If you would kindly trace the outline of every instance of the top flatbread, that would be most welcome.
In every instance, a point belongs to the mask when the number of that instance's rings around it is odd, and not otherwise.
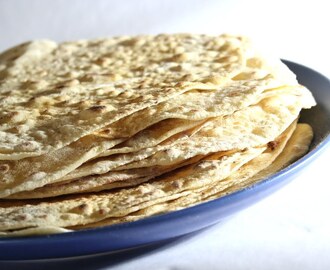
[[[78,139],[137,111],[169,99],[191,89],[215,89],[226,82],[231,77],[237,75],[245,64],[245,54],[248,44],[241,37],[221,36],[213,37],[201,35],[161,35],[157,36],[124,37],[89,41],[68,42],[59,44],[51,41],[34,41],[16,47],[0,55],[0,105],[2,109],[0,113],[0,159],[18,159],[30,156],[34,156],[58,149]]]

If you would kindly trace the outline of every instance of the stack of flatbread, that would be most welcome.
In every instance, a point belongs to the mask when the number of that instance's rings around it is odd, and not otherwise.
[[[180,209],[223,196],[248,186],[279,170],[307,152],[313,133],[309,125],[297,123],[301,110],[315,106],[315,101],[309,90],[297,83],[295,76],[280,60],[259,54],[245,37],[227,35],[215,36],[182,34],[128,37],[58,43],[47,40],[28,42],[0,54],[0,235],[9,236],[55,233],[137,220],[148,216]]]

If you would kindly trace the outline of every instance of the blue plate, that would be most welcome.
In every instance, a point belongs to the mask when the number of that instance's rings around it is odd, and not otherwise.
[[[300,83],[308,87],[313,93],[317,101],[318,105],[312,109],[303,111],[301,118],[301,122],[309,123],[313,128],[315,135],[310,152],[293,164],[263,181],[250,187],[218,199],[178,211],[147,218],[134,222],[61,234],[32,237],[16,238],[1,238],[0,243],[0,260],[32,260],[56,258],[64,258],[104,253],[112,253],[125,252],[143,246],[158,243],[201,230],[218,222],[230,215],[254,203],[283,186],[296,176],[306,165],[316,158],[330,141],[330,80],[313,70],[292,62],[284,61],[297,76]]]

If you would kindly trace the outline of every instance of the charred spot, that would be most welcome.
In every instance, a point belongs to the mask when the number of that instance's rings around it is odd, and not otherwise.
[[[100,133],[105,134],[110,134],[112,131],[112,129],[105,129],[101,131],[100,132]]]
[[[27,101],[32,102],[36,100],[36,97],[32,97]]]
[[[267,147],[271,149],[272,151],[275,150],[276,146],[277,148],[278,142],[276,141],[270,141],[269,143],[268,141]]]
[[[33,145],[33,143],[29,142],[25,142],[21,144],[22,146],[27,147]]]
[[[99,105],[97,106],[93,106],[88,109],[89,110],[95,112],[101,112],[105,110],[106,108],[106,106]]]
[[[65,84],[61,83],[62,84],[58,84],[54,86],[55,90],[60,90],[65,88],[67,86]]]
[[[87,209],[88,205],[85,203],[84,203],[78,206],[79,211],[80,210],[83,211]]]
[[[99,209],[98,213],[101,215],[103,215],[107,212],[103,209]]]
[[[5,173],[9,171],[10,167],[8,164],[0,164],[0,173]]]

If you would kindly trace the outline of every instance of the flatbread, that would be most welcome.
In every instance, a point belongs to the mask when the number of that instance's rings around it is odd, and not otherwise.
[[[136,187],[114,191],[99,192],[94,194],[70,196],[67,198],[50,199],[39,202],[25,201],[0,201],[0,231],[41,226],[47,226],[51,224],[56,227],[61,227],[72,226],[94,222],[113,216],[122,216],[146,207],[151,204],[170,199],[174,199],[191,190],[211,183],[227,177],[245,163],[262,153],[267,147],[261,147],[259,148],[253,148],[246,151],[235,153],[231,155],[215,154],[210,156],[205,160],[181,169],[172,174],[161,177],[149,183],[142,184]]]
[[[209,186],[203,187],[195,190],[187,196],[183,196],[174,200],[168,201],[150,206],[125,216],[106,219],[96,223],[70,227],[70,229],[74,230],[92,228],[111,225],[126,222],[130,222],[150,216],[167,212],[180,210],[198,204],[219,198],[248,187],[255,183],[260,181],[282,169],[302,156],[307,152],[313,136],[312,128],[307,124],[298,124],[296,129],[287,143],[285,138],[281,141],[277,141],[278,143],[273,150],[269,147],[265,152],[248,162],[226,179],[215,183]]]
[[[297,160],[301,157],[305,155],[308,151],[313,138],[313,131],[312,127],[308,124],[304,123],[299,123],[295,131],[284,149],[277,159],[269,166],[252,177],[249,178],[245,181],[239,184],[240,185],[236,184],[232,187],[227,189],[226,192],[233,192],[239,189],[246,188],[260,181],[269,177],[275,173],[289,166],[293,162]]]
[[[291,92],[286,88],[286,92],[277,97],[277,91],[274,91],[272,97],[268,92],[266,98],[261,102],[257,104],[238,111],[227,117],[219,118],[215,118],[209,121],[194,135],[181,140],[176,141],[172,144],[161,145],[153,148],[147,148],[131,154],[105,158],[84,164],[64,177],[63,180],[75,179],[93,174],[101,174],[106,173],[112,170],[120,170],[153,166],[174,164],[197,155],[205,155],[211,152],[224,151],[235,149],[243,149],[247,147],[253,147],[264,144],[274,139],[280,134],[297,118],[305,98],[298,99],[295,92]],[[134,162],[134,159],[139,160]]]
[[[45,40],[30,42],[14,48],[0,55],[1,72],[0,77],[1,132],[0,137],[1,147],[0,158],[5,160],[22,158],[39,155],[64,147],[80,138],[135,112],[179,95],[193,89],[215,89],[229,78],[238,74],[245,63],[244,53],[246,45],[241,38],[225,36],[211,37],[199,35],[162,35],[158,36],[125,37],[90,41],[69,42],[60,44]],[[201,82],[213,75],[217,75],[218,79],[211,82]]]
[[[286,86],[282,85],[269,74],[267,76],[256,79],[246,78],[241,78],[242,81],[233,82],[228,86],[222,88],[218,88],[217,91],[190,91],[181,95],[170,101],[161,103],[157,106],[153,106],[131,115],[111,125],[107,130],[118,135],[112,135],[112,138],[130,137],[138,131],[142,130],[147,127],[145,123],[154,123],[161,122],[167,119],[167,121],[202,121],[209,118],[230,115],[236,111],[257,103],[268,96],[271,96],[290,93],[296,95],[301,101],[301,108],[309,108],[315,105],[315,100],[309,91],[304,87],[298,85]],[[107,156],[113,154],[124,153],[125,149],[121,149],[115,148],[103,152],[98,156]],[[130,142],[131,146],[136,144],[136,138],[133,138],[133,142]],[[251,94],[251,89],[254,89],[255,96]],[[241,96],[244,91],[247,95]],[[152,146],[149,142],[148,147]],[[239,92],[234,93],[235,90]],[[150,139],[144,137],[143,139]],[[117,132],[112,131],[115,129]]]
[[[99,175],[92,175],[71,180],[47,185],[33,190],[20,192],[7,197],[7,199],[33,199],[53,197],[61,195],[70,194],[93,192],[118,188],[136,186],[160,175],[174,170],[181,167],[182,167],[196,162],[206,157],[200,155],[177,164],[166,166],[156,166],[145,168],[131,169],[119,171],[113,171]],[[224,152],[225,155],[228,152]]]
[[[175,169],[198,161],[203,158],[203,155],[197,155],[194,158],[168,165],[155,165],[151,167],[144,167],[114,171],[99,175],[95,175],[79,178],[72,181],[61,182],[57,184],[47,185],[32,191],[18,193],[11,196],[9,198],[19,199],[36,198],[42,198],[74,193],[89,192],[93,192],[122,187],[127,187],[137,185],[145,182],[159,175]],[[264,152],[261,156],[257,158],[240,168],[238,173],[240,176],[238,178],[235,172],[232,177],[228,177],[224,183],[228,185],[237,183],[236,177],[242,181],[243,177],[241,175],[243,174],[245,179],[250,177],[258,171],[270,165],[270,164],[284,148],[285,144],[290,137],[296,126],[296,121],[294,121],[287,129],[284,133],[269,144],[274,146],[274,148]],[[225,154],[229,152],[224,152]]]
[[[0,162],[0,163],[6,170],[0,171],[3,181],[0,186],[8,188],[0,191],[0,197],[9,195],[21,190],[31,190],[44,185],[54,182],[59,179],[64,181],[68,179],[64,179],[60,178],[71,171],[72,171],[83,163],[94,157],[99,153],[113,146],[113,144],[122,142],[122,139],[113,139],[109,140],[106,138],[94,135],[95,136],[87,136],[68,146],[56,151],[56,154],[45,155],[25,159],[17,161],[12,161]],[[118,166],[125,164],[128,162],[141,159],[149,156],[156,152],[158,148],[152,148],[140,155],[135,155],[129,154],[120,156],[114,160],[114,164]],[[182,137],[191,135],[200,128],[198,127],[173,136],[162,144],[170,143],[179,139]]]
[[[38,235],[42,235],[51,234],[62,233],[71,232],[72,230],[59,227],[49,226],[43,226],[45,227],[41,227],[29,228],[20,230],[16,230],[8,232],[0,232],[0,236],[4,237],[8,236],[13,237],[27,236]]]

